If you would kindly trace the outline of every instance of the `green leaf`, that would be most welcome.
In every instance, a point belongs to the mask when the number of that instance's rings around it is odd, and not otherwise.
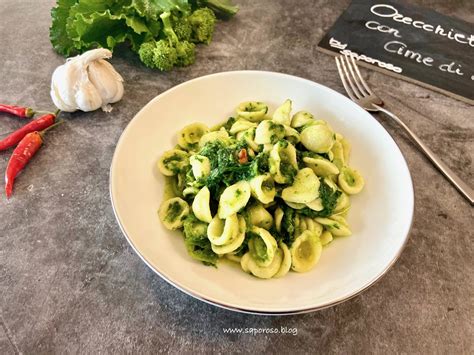
[[[134,11],[140,16],[145,18],[148,20],[152,20],[156,21],[161,13],[168,11],[176,10],[181,12],[188,13],[190,10],[187,0],[132,0],[131,4],[125,7],[126,9]]]
[[[69,14],[70,9],[76,2],[76,0],[58,0],[56,7],[52,8],[51,12],[52,22],[50,29],[50,40],[52,44],[54,49],[59,53],[65,56],[69,56],[73,50],[73,41],[69,37],[66,30],[66,25]]]
[[[211,243],[207,237],[207,224],[199,220],[191,213],[185,218],[184,224],[185,246],[190,256],[195,259],[201,261],[207,265],[216,265],[219,256],[212,251]]]

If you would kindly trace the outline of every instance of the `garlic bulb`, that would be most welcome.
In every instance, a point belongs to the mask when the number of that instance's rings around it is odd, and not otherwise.
[[[54,103],[61,111],[72,112],[77,110],[88,111],[92,111],[101,107],[104,111],[110,111],[110,104],[119,101],[123,95],[123,80],[121,76],[106,59],[112,56],[111,50],[100,48],[85,52],[81,55],[67,59],[66,63],[60,66],[54,71],[51,84],[51,96]]]

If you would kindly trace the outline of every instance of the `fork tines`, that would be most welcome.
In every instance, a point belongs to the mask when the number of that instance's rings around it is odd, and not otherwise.
[[[361,74],[354,58],[354,56],[349,56],[346,54],[335,58],[339,74],[341,78],[344,87],[348,95],[352,100],[356,101],[368,96],[374,95],[366,83]]]

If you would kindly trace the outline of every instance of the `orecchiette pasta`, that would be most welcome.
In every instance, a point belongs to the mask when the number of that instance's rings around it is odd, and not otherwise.
[[[275,122],[271,120],[264,120],[259,123],[256,129],[255,134],[255,142],[258,144],[273,144],[285,136],[285,127],[281,124]]]
[[[244,102],[239,105],[236,110],[237,115],[244,118],[248,119],[252,121],[257,121],[262,119],[268,111],[268,106],[261,102],[247,101],[249,102]]]
[[[328,125],[324,124],[314,124],[310,125],[302,130],[300,139],[302,144],[310,151],[317,153],[326,153],[330,151],[335,141],[334,133]]]
[[[273,121],[283,125],[290,126],[291,122],[291,116],[290,116],[292,108],[292,101],[288,99],[281,105],[281,106],[276,109],[272,117]]]
[[[193,123],[183,128],[178,136],[178,144],[184,149],[192,150],[196,148],[202,136],[209,132],[209,128],[205,125],[200,123]]]
[[[186,201],[178,197],[176,197],[167,200],[162,203],[158,212],[159,216],[163,223],[166,228],[172,230],[178,229],[182,227],[184,218],[189,214],[189,207]]]
[[[209,224],[207,231],[207,234],[211,244],[220,246],[228,243],[238,234],[239,230],[239,222],[237,214],[232,214],[225,219],[221,219],[217,216],[214,217]]]
[[[335,175],[339,174],[339,170],[335,164],[324,158],[319,156],[317,157],[303,157],[303,161],[305,165],[312,169],[316,175],[325,177],[331,175]]]
[[[192,209],[195,216],[200,220],[207,223],[210,223],[212,219],[210,208],[210,190],[205,185],[196,195],[192,204]]]
[[[270,173],[274,176],[274,179],[277,183],[282,184],[290,183],[292,180],[298,167],[296,150],[294,146],[290,143],[286,141],[280,141],[272,147],[270,152],[269,161],[268,159]]]
[[[273,201],[276,195],[276,191],[274,182],[273,177],[269,174],[262,174],[264,175],[259,175],[251,179],[250,182],[251,192],[253,196],[263,204],[267,204]]]
[[[255,204],[250,206],[248,210],[249,218],[251,225],[263,228],[268,230],[272,227],[273,223],[273,218],[270,212],[265,209],[262,204]]]
[[[251,128],[257,127],[257,124],[253,122],[243,119],[239,119],[233,124],[229,131],[230,134],[236,134],[240,132],[245,131]]]
[[[319,189],[320,181],[314,173],[311,168],[306,168],[299,170],[295,177],[292,185],[287,187],[283,190],[281,195],[284,200],[288,202],[305,204],[311,202],[319,196]]]
[[[161,173],[166,176],[172,176],[177,174],[185,168],[189,163],[189,155],[184,151],[176,149],[172,149],[164,153],[158,162],[158,167]]]
[[[216,254],[221,255],[225,255],[225,254],[229,255],[241,246],[245,238],[246,224],[245,220],[242,216],[238,216],[238,231],[236,235],[226,243],[221,245],[214,244],[211,240],[211,245],[212,249]]]
[[[217,130],[219,131],[215,131],[207,133],[202,136],[199,141],[199,145],[201,148],[205,146],[207,144],[206,143],[218,140],[225,141],[223,142],[228,141],[229,137],[229,135],[227,131],[223,130]]]
[[[314,120],[314,116],[310,113],[306,111],[300,111],[296,113],[292,116],[291,123],[291,127],[295,128],[299,128],[304,126],[308,124]]]
[[[349,236],[351,232],[346,218],[351,205],[352,195],[359,193],[364,187],[364,178],[349,165],[350,145],[346,138],[334,131],[326,121],[316,118],[308,111],[299,111],[292,116],[292,100],[287,100],[270,115],[266,103],[249,101],[238,105],[235,116],[209,130],[205,124],[193,123],[183,128],[178,135],[176,148],[165,152],[157,163],[157,168],[166,177],[165,198],[157,212],[165,228],[172,230],[183,229],[186,249],[192,257],[209,265],[216,265],[219,259],[226,258],[238,263],[243,271],[263,279],[283,277],[290,271],[305,272],[313,268],[320,258],[323,246],[327,246],[334,238]]]
[[[250,188],[250,184],[246,181],[240,181],[226,188],[222,193],[219,201],[219,205],[218,214],[220,218],[226,218],[232,214],[236,213],[245,206],[246,206],[251,194]]]
[[[197,179],[208,176],[210,173],[210,161],[207,157],[199,155],[195,154],[197,155],[192,155],[189,160],[192,170],[194,177]]]

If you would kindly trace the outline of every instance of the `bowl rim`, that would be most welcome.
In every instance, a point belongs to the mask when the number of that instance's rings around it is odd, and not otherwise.
[[[209,74],[194,78],[181,83],[166,90],[153,98],[136,113],[123,130],[116,144],[109,171],[109,191],[111,203],[115,218],[122,232],[129,244],[135,252],[148,267],[164,280],[179,290],[192,297],[211,305],[219,307],[224,309],[247,314],[270,316],[277,316],[303,314],[313,312],[331,307],[349,300],[361,294],[380,280],[393,266],[398,261],[408,242],[413,225],[415,201],[415,194],[412,176],[405,157],[398,144],[380,122],[373,117],[366,111],[361,108],[365,113],[375,121],[388,135],[403,158],[403,162],[407,170],[409,180],[412,204],[409,206],[410,210],[410,224],[405,236],[404,242],[394,257],[379,274],[360,288],[347,295],[342,296],[335,300],[321,305],[286,311],[262,311],[257,309],[238,307],[208,298],[171,280],[164,274],[155,268],[140,252],[126,232],[119,217],[114,199],[113,188],[113,169],[117,159],[117,148],[124,138],[124,134],[135,119],[139,115],[162,96],[178,89],[183,86],[193,82],[207,79],[211,77],[218,76],[246,74],[259,74],[272,75],[294,79],[310,83],[319,85],[332,92],[355,104],[355,103],[344,95],[324,85],[308,79],[293,75],[274,71],[250,70],[230,70]]]

